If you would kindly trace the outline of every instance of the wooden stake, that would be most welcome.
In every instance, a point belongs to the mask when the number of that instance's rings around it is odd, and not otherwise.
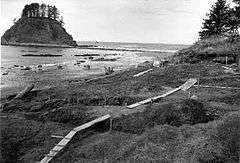
[[[112,122],[112,118],[110,116],[110,126],[109,131],[112,131],[112,125],[113,127]]]

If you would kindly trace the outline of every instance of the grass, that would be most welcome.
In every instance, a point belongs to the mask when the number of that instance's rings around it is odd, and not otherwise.
[[[197,41],[194,45],[188,48],[181,50],[174,56],[174,60],[178,62],[182,62],[195,63],[200,62],[204,60],[210,60],[220,56],[224,56],[235,57],[240,53],[240,39],[239,37],[235,38],[229,38],[217,36],[212,36],[212,37],[202,40]]]
[[[106,162],[125,161],[130,162],[134,160],[146,162],[152,161],[179,162],[233,162],[239,159],[239,108],[239,91],[212,89],[198,89],[199,100],[191,100],[187,99],[186,92],[179,92],[160,101],[151,105],[142,106],[141,112],[124,115],[113,119],[113,131],[101,133],[96,130],[90,130],[86,132],[78,134],[70,144],[57,157],[54,161],[59,162],[87,161]],[[137,102],[150,97],[161,94],[165,90],[163,86],[168,86],[174,88],[184,83],[188,78],[193,77],[201,76],[200,84],[209,85],[213,84],[225,86],[235,86],[239,85],[238,78],[233,78],[225,77],[217,79],[212,78],[226,75],[221,68],[222,65],[211,62],[201,62],[203,63],[189,64],[185,63],[155,70],[137,78],[131,77],[136,74],[149,68],[147,67],[141,67],[113,75],[87,83],[72,83],[64,87],[56,87],[49,89],[36,92],[27,96],[23,99],[13,101],[3,107],[3,115],[18,116],[20,113],[24,119],[15,119],[13,118],[5,120],[0,132],[4,133],[1,137],[3,143],[1,146],[4,160],[12,160],[26,162],[30,160],[34,162],[38,161],[60,140],[52,139],[49,135],[54,134],[79,125],[96,117],[93,116],[102,114],[101,105],[108,105],[109,112],[114,111],[110,109],[115,108],[114,112],[122,113],[120,109],[126,109],[125,105]],[[226,108],[214,106],[208,103],[213,102],[220,105],[227,106]],[[89,114],[94,106],[98,107],[93,114]],[[3,103],[12,98],[6,99],[1,99]],[[230,109],[233,105],[236,109]],[[189,90],[195,92],[193,88]],[[111,105],[120,106],[115,107]]]
[[[202,103],[195,100],[185,100],[183,101],[179,103],[173,103],[157,106],[149,106],[145,111],[137,113],[135,113],[117,118],[113,121],[113,129],[118,131],[136,134],[142,134],[145,130],[154,126],[155,125],[162,125],[167,124],[173,126],[179,127],[183,125],[184,124],[188,124],[193,125],[199,123],[206,123],[213,120],[218,117],[214,114],[212,110],[208,111],[208,107],[203,105]]]
[[[238,111],[224,116],[222,120],[217,120],[207,123],[202,123],[193,125],[185,124],[179,127],[168,125],[156,125],[152,128],[148,129],[140,135],[126,133],[115,131],[103,133],[97,133],[91,136],[86,137],[83,141],[76,141],[69,146],[67,151],[60,155],[58,157],[55,161],[62,161],[66,162],[73,161],[85,161],[89,160],[94,161],[116,162],[118,161],[127,162],[136,161],[149,162],[153,161],[174,162],[238,162],[239,158],[239,133],[240,112]]]

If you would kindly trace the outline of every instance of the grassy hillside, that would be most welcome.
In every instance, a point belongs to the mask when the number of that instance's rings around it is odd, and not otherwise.
[[[240,54],[240,37],[233,38],[219,37],[214,36],[197,42],[192,46],[188,48],[179,51],[174,57],[175,61],[179,62],[183,62],[194,63],[199,62],[203,60],[209,60],[222,56],[228,56],[234,58],[239,54]]]
[[[204,62],[193,64],[180,64],[162,68],[156,68],[152,71],[137,78],[132,76],[151,67],[145,66],[120,72],[100,79],[87,82],[80,78],[70,82],[65,86],[33,91],[23,99],[14,100],[10,102],[14,95],[1,99],[2,106],[2,125],[0,130],[1,154],[2,162],[35,162],[40,160],[61,140],[51,137],[51,135],[65,136],[71,129],[91,120],[109,113],[113,118],[111,131],[100,132],[95,130],[90,130],[77,134],[69,144],[52,162],[134,162],[230,162],[237,163],[240,155],[239,137],[240,129],[240,91],[233,89],[199,88],[193,87],[188,91],[180,91],[157,102],[132,109],[127,109],[126,105],[159,95],[169,89],[178,87],[189,78],[200,76],[200,85],[211,85],[231,87],[239,87],[239,77],[232,76],[224,73],[223,65],[210,62]],[[197,100],[189,100],[189,91],[198,96]]]
[[[76,44],[71,35],[68,34],[58,21],[46,18],[20,18],[12,27],[5,32],[1,39],[1,44],[9,44],[26,43],[47,44],[51,44],[68,45],[75,46]]]

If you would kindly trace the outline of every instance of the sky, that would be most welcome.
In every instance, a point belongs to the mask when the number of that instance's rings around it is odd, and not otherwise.
[[[95,41],[118,42],[132,42],[155,43],[191,44],[197,41],[199,32],[201,28],[203,20],[211,7],[217,0],[1,0],[1,23],[0,34],[3,35],[3,33],[13,25],[13,18],[20,18],[21,13],[24,6],[33,2],[44,3],[54,5],[60,10],[60,14],[63,16],[67,32],[73,36],[74,40],[79,41]]]

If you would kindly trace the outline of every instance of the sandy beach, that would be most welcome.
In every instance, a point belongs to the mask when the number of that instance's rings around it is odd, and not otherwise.
[[[159,60],[162,58],[167,58],[173,55],[173,51],[161,50],[164,52],[154,52],[149,49],[143,52],[128,50],[129,48],[125,50],[115,50],[117,47],[109,48],[105,48],[109,50],[90,48],[85,49],[81,48],[60,48],[62,47],[55,48],[43,47],[39,46],[35,47],[15,46],[17,47],[7,46],[2,46],[2,50],[1,73],[7,75],[1,75],[1,98],[11,94],[15,94],[25,87],[30,84],[35,84],[35,89],[39,89],[39,90],[56,86],[61,87],[67,85],[71,81],[87,78],[91,78],[91,76],[102,76],[105,72],[104,67],[112,67],[115,72],[137,66],[137,65],[147,61],[153,62],[155,60]],[[84,65],[88,64],[92,67],[88,70],[84,69]],[[51,57],[51,55],[57,55],[61,57]],[[31,68],[28,70],[22,70],[27,67]],[[47,54],[50,56],[48,57],[42,57]],[[79,61],[84,62],[80,64],[76,63]],[[57,66],[61,65],[60,70]],[[93,60],[88,58],[92,56]],[[35,56],[41,56],[39,57],[33,57]]]

